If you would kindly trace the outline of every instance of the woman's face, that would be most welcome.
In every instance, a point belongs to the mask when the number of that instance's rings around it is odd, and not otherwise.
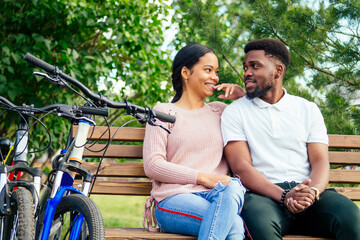
[[[187,75],[188,82],[186,84],[187,90],[193,94],[199,97],[204,98],[212,95],[215,85],[217,85],[219,81],[218,75],[219,69],[218,60],[215,54],[210,52],[201,57],[198,62],[194,65]]]

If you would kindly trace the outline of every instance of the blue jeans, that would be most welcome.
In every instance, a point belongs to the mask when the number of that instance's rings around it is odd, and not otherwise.
[[[171,233],[178,233],[186,235],[198,236],[198,240],[205,239],[234,239],[238,240],[244,238],[244,227],[242,218],[240,216],[243,204],[245,189],[237,178],[232,178],[229,185],[223,185],[219,182],[216,187],[209,191],[194,193],[186,193],[173,195],[156,204],[155,209],[155,213],[156,219],[161,231]]]

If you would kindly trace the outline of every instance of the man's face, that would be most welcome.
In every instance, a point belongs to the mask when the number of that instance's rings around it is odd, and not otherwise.
[[[273,88],[275,81],[276,67],[274,59],[268,56],[265,56],[265,50],[250,50],[246,55],[243,63],[244,75],[244,79],[245,87],[247,92],[247,96],[250,100],[256,97],[261,97],[265,95],[269,91]]]

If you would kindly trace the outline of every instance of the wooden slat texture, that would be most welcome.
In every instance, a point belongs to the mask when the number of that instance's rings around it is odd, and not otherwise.
[[[329,181],[333,183],[335,182],[338,183],[360,183],[360,171],[350,170],[345,170],[331,169],[330,172]]]
[[[146,177],[143,169],[143,165],[140,163],[133,163],[130,162],[126,163],[103,163],[97,176],[120,177]],[[360,184],[360,171],[349,170],[345,170],[331,169],[330,172],[330,182],[345,183],[356,183]],[[82,167],[86,169],[90,170],[95,174],[98,164],[99,163],[83,163]]]
[[[126,177],[146,177],[145,172],[144,174],[143,164],[141,163],[137,163],[127,162],[125,163],[102,163],[99,171],[98,176],[117,177],[117,176]],[[82,167],[86,169],[92,171],[90,172],[95,173],[98,167],[98,163],[96,162],[83,162]]]
[[[143,141],[145,134],[145,128],[124,127],[120,129],[117,127],[111,127],[110,129],[110,133],[111,139],[114,135],[116,131],[117,132],[113,140],[114,141]],[[93,132],[93,127],[90,128],[88,136],[88,139],[95,140],[99,139],[101,135],[101,140],[105,140],[109,139],[109,133],[106,126],[95,126],[95,130]],[[73,132],[72,137],[74,137],[77,131],[78,127],[79,126],[73,126]],[[106,132],[102,137],[102,134],[106,131]]]
[[[349,148],[360,149],[360,136],[358,135],[336,135],[330,134],[329,137],[329,147],[332,148]]]
[[[92,194],[96,194],[117,195],[130,195],[145,196],[149,196],[152,186],[151,182],[136,182],[132,181],[128,182],[124,181],[118,181],[110,179],[108,180],[96,180],[95,185],[92,191]],[[76,180],[73,185],[75,187],[79,185],[80,181]]]
[[[106,239],[112,240],[127,239],[132,239],[136,240],[141,239],[153,239],[151,240],[160,239],[184,240],[187,239],[198,239],[195,237],[191,236],[187,236],[176,234],[163,233],[155,232],[150,232],[146,229],[142,228],[119,228],[107,227],[109,228],[105,228],[105,235]],[[299,236],[289,235],[282,238],[285,240],[331,240],[328,238],[313,237],[305,236]]]
[[[104,157],[107,158],[142,158],[142,145],[109,145],[105,153]],[[103,153],[103,151],[100,152],[96,152],[103,149],[107,145],[105,144],[96,144],[92,146],[91,146],[89,150],[85,148],[84,152],[83,157],[94,157],[98,158],[102,157]],[[88,143],[87,147],[89,147],[90,146]]]
[[[197,239],[196,237],[177,234],[173,234],[156,232],[150,232],[146,229],[142,228],[105,228],[105,235],[106,239],[112,240],[123,239],[168,239],[176,240],[191,239]]]
[[[337,164],[354,165],[360,165],[360,152],[337,152],[329,151],[329,162],[332,164]]]
[[[150,195],[151,187],[152,187],[151,182],[122,182],[114,180],[109,179],[105,181],[103,180],[97,180],[93,189],[93,194],[119,195],[135,195],[146,196]],[[354,201],[360,201],[360,187],[334,187],[338,192],[346,196],[350,199]],[[73,185],[77,187],[78,182]]]
[[[105,154],[105,158],[120,158],[118,157],[127,158],[142,158],[142,145],[110,145],[107,150]],[[339,152],[329,151],[329,162],[332,164],[357,165],[360,165],[360,152]],[[105,144],[96,144],[91,146],[90,150],[85,149],[83,157],[96,157],[100,158],[104,152],[90,152],[92,151],[96,151],[100,150],[104,148]],[[89,144],[86,146],[88,147],[91,145]]]
[[[284,240],[333,240],[329,238],[314,237],[308,236],[292,235],[288,235],[283,237]]]
[[[333,187],[337,190],[336,191],[346,196],[350,199],[354,201],[360,201],[360,187]]]

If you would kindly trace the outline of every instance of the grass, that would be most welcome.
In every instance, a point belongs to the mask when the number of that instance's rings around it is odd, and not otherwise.
[[[105,227],[141,228],[142,227],[144,207],[145,201],[147,197],[141,196],[123,196],[101,195],[92,195],[91,198],[96,204],[99,208],[104,219]]]
[[[104,219],[105,227],[142,228],[143,214],[145,201],[147,197],[140,196],[122,196],[100,195],[92,195],[91,199],[96,203],[100,210]],[[360,201],[357,201],[356,204],[360,209]]]

